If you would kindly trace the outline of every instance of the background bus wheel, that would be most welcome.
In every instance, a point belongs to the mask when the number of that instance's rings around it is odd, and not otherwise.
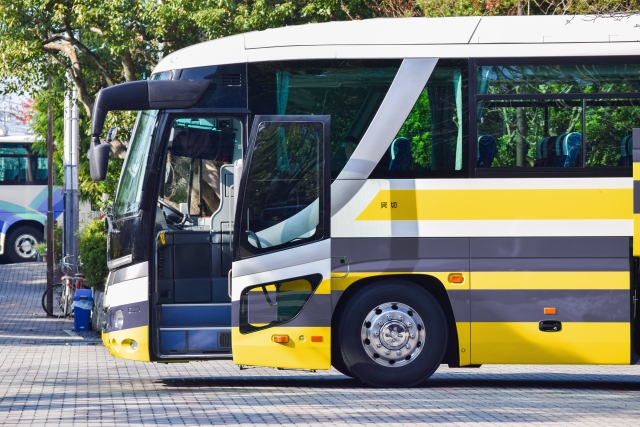
[[[369,385],[380,387],[405,387],[417,385],[429,378],[439,366],[446,352],[448,332],[446,319],[442,309],[436,299],[428,292],[416,284],[402,280],[390,280],[367,286],[352,296],[343,308],[339,328],[339,344],[345,364],[353,377]]]
[[[27,226],[22,226],[11,230],[8,234],[5,241],[5,253],[9,260],[14,263],[34,261],[36,252],[34,248],[35,244],[43,241],[43,236],[41,232],[33,227]]]

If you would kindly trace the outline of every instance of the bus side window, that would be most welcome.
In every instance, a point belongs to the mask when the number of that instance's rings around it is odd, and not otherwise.
[[[467,165],[468,159],[467,97],[466,90],[467,83],[466,60],[440,60],[395,138],[391,141],[388,149],[372,173],[371,178],[402,178],[459,177],[467,176]]]

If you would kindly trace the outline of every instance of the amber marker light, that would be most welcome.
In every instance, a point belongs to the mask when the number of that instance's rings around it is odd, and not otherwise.
[[[455,284],[460,284],[464,283],[464,279],[465,280],[463,275],[459,273],[453,273],[448,276],[448,278],[449,282]]]
[[[287,335],[274,335],[273,337],[273,341],[277,343],[288,343],[289,341],[289,336]]]
[[[311,341],[314,342],[323,342],[323,336],[311,336]]]
[[[546,307],[548,308],[544,308],[544,314],[547,315],[555,315],[556,313],[556,308],[550,308]]]

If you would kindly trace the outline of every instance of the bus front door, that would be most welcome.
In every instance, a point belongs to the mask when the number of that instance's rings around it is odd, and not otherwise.
[[[330,332],[331,310],[330,275],[330,182],[328,157],[330,128],[330,116],[255,116],[248,152],[237,197],[236,216],[234,226],[232,276],[230,285],[232,300],[232,337],[233,359],[236,364],[301,369],[330,369]]]

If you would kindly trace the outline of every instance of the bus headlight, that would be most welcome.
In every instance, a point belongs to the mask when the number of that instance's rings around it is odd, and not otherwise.
[[[123,311],[121,310],[116,310],[114,314],[114,327],[119,330],[123,329],[124,318]]]

